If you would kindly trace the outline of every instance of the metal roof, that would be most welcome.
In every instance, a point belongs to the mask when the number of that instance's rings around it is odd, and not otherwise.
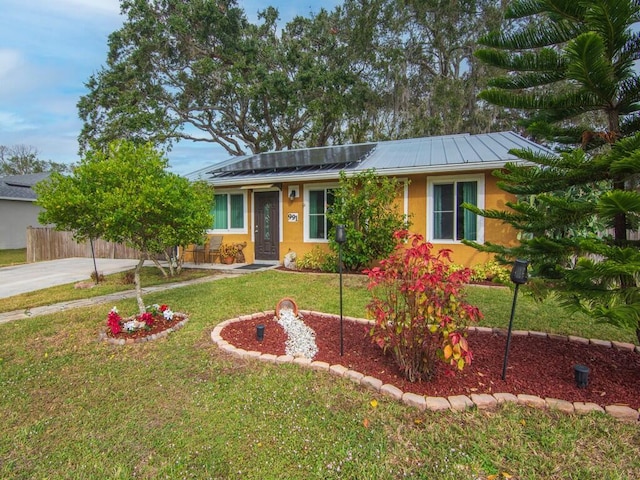
[[[527,149],[546,154],[554,153],[514,132],[497,132],[477,135],[463,134],[418,138],[361,144],[334,146],[272,152],[240,157],[201,169],[186,176],[191,179],[201,178],[215,185],[236,185],[246,183],[262,183],[309,180],[336,179],[341,170],[352,172],[374,169],[381,174],[393,175],[452,172],[499,168],[508,162],[519,159],[508,152],[512,149]]]
[[[10,200],[31,201],[36,200],[37,196],[32,188],[36,183],[49,177],[50,172],[45,172],[41,173],[18,175],[0,177],[0,199]]]

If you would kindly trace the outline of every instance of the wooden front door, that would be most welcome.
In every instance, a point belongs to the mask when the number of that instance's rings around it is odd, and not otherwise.
[[[255,192],[254,197],[254,218],[255,224],[254,228],[255,240],[255,260],[262,260],[279,261],[279,195],[277,191],[272,192]]]

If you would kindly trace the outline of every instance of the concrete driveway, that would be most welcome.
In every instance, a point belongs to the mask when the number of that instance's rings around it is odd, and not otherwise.
[[[90,279],[91,274],[94,270],[93,258],[69,258],[58,260],[48,261],[4,267],[0,267],[0,298],[8,297],[31,291],[47,288],[53,286],[77,282]],[[138,261],[134,259],[96,259],[98,273],[109,274],[127,270],[135,267]]]

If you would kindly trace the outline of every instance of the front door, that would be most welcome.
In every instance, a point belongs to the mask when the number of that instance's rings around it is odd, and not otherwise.
[[[255,224],[254,228],[255,240],[255,260],[262,260],[279,261],[279,194],[276,190],[272,192],[255,192],[254,197],[254,218]]]

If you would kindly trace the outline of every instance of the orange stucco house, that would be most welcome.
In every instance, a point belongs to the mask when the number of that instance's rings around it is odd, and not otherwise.
[[[328,248],[326,210],[331,201],[331,190],[337,186],[340,171],[351,174],[374,168],[377,174],[396,178],[404,184],[404,195],[398,202],[405,214],[411,214],[412,230],[422,235],[437,248],[450,248],[456,263],[472,266],[490,260],[486,255],[462,244],[460,239],[467,238],[481,242],[516,242],[515,232],[498,222],[477,217],[458,207],[464,200],[483,208],[505,208],[505,202],[512,199],[497,187],[492,171],[519,159],[508,152],[512,149],[527,149],[546,153],[550,151],[513,132],[498,132],[473,135],[465,134],[271,152],[233,158],[186,175],[190,180],[205,180],[215,188],[214,224],[207,233],[211,237],[223,237],[223,243],[247,243],[244,253],[247,263],[282,263],[285,255],[292,250],[300,257],[318,245]]]

